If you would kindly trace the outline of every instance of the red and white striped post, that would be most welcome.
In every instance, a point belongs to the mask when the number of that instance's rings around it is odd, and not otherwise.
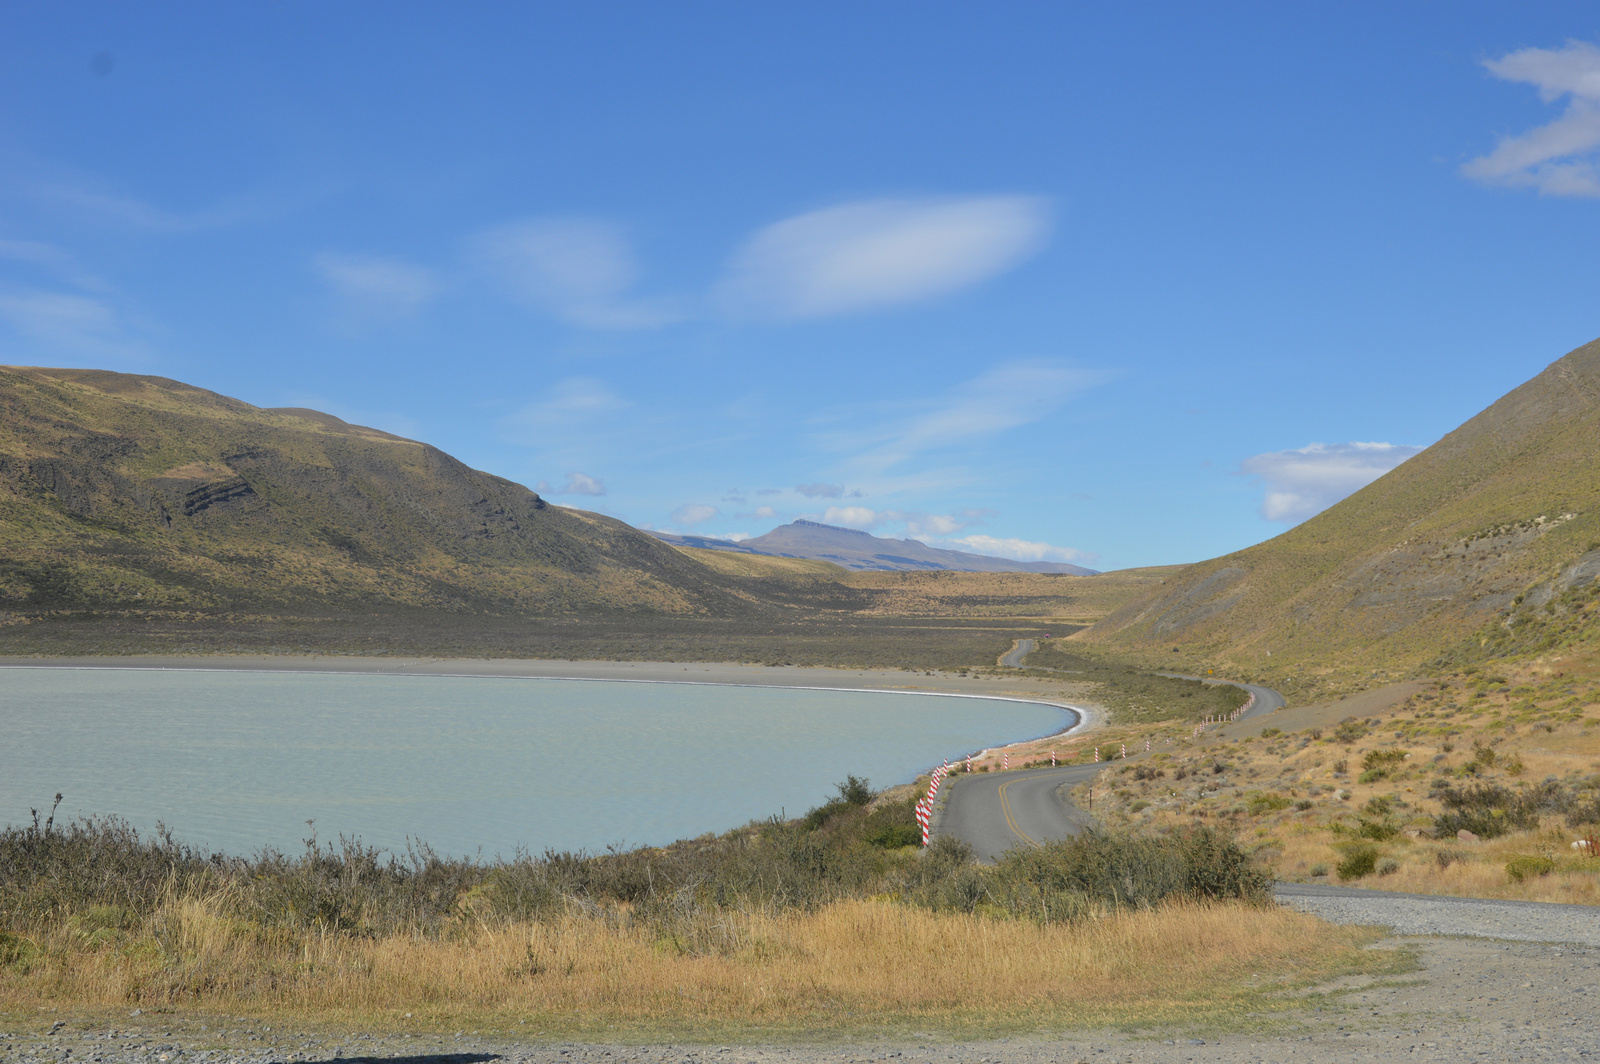
[[[1127,755],[1126,748],[1126,744],[1122,742],[1121,747],[1121,758],[1126,759]]]
[[[1002,770],[1005,771],[1009,768],[1009,753],[1003,753],[1002,764]]]
[[[1094,755],[1093,759],[1097,764],[1100,760],[1099,750],[1097,746],[1094,750]]]
[[[1056,767],[1057,763],[1057,759],[1056,750],[1052,748],[1051,755],[1051,761],[1052,767]]]

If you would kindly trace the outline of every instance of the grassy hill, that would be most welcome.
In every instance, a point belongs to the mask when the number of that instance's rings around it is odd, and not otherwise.
[[[1600,574],[1600,340],[1570,353],[1423,452],[1328,510],[1264,544],[1189,567],[1076,638],[1153,660],[1211,666],[1304,693],[1321,688],[1362,686],[1476,656],[1544,649],[1589,636],[1595,574]]]
[[[744,608],[745,599],[717,574],[611,518],[553,507],[523,486],[467,467],[436,448],[307,410],[264,409],[162,378],[79,370],[0,368],[0,607],[11,611],[88,609],[104,611],[290,609],[310,604],[355,610],[414,608],[437,611],[512,610],[544,614],[623,610],[670,614],[724,615]]]
[[[172,380],[88,370],[0,367],[0,654],[314,652],[745,661],[958,668],[992,663],[1016,638],[1094,621],[1149,582],[1150,573],[1082,578],[1015,573],[850,573],[826,563],[674,548],[609,517],[551,506],[525,487],[464,465],[436,448],[305,409],[264,409]]]

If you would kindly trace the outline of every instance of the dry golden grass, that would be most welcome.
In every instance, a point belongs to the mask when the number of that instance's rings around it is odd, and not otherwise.
[[[1572,848],[1572,842],[1598,829],[1570,826],[1563,815],[1545,814],[1538,828],[1480,840],[1433,837],[1433,823],[1442,806],[1430,794],[1437,784],[1523,787],[1552,778],[1581,788],[1600,766],[1600,656],[1587,651],[1498,664],[1419,685],[1404,700],[1378,711],[1363,709],[1351,715],[1372,725],[1365,735],[1349,744],[1335,740],[1337,714],[1284,711],[1285,730],[1317,718],[1321,737],[1310,730],[1180,742],[1125,770],[1115,766],[1096,783],[1095,813],[1114,825],[1149,829],[1199,822],[1227,828],[1281,880],[1339,882],[1336,869],[1351,843],[1374,842],[1393,870],[1358,878],[1353,885],[1409,892],[1600,905],[1600,861]],[[1363,779],[1363,761],[1367,753],[1402,749],[1409,754],[1386,778]],[[1506,866],[1517,857],[1549,858],[1554,868],[1546,873],[1513,877]],[[1392,824],[1394,837],[1375,840],[1359,836],[1362,819]],[[1390,803],[1388,814],[1374,813],[1373,801]],[[1494,751],[1491,764],[1481,763],[1479,750]],[[1146,780],[1132,777],[1139,763],[1146,765]]]
[[[754,554],[745,554],[728,551],[677,546],[676,550],[713,570],[726,575],[738,577],[775,577],[808,576],[839,579],[847,574],[848,570],[827,561]]]
[[[462,1024],[537,1033],[715,1040],[789,1032],[916,1029],[962,1032],[1178,1022],[1226,1022],[1291,1004],[1282,992],[1355,971],[1394,971],[1409,963],[1402,955],[1365,949],[1376,933],[1327,925],[1300,913],[1227,904],[1177,904],[1150,911],[1110,913],[1074,926],[934,913],[886,902],[852,900],[809,914],[727,916],[719,931],[723,949],[689,956],[600,915],[573,915],[548,923],[465,926],[443,937],[398,935],[376,939],[268,931],[226,916],[220,898],[172,899],[138,940],[95,942],[62,925],[39,930],[32,962],[0,970],[0,1013],[64,1005],[79,1010],[175,1006],[186,1012],[311,1017],[318,1022],[436,1028]]]

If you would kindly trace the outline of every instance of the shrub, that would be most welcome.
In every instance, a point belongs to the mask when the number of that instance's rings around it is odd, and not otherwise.
[[[1555,861],[1547,856],[1520,855],[1510,859],[1504,866],[1508,877],[1512,882],[1519,883],[1530,877],[1548,875],[1555,869]]]
[[[1148,836],[1090,831],[1063,841],[1008,853],[994,870],[988,897],[1007,912],[1050,920],[1076,917],[1092,906],[1147,907],[1173,896],[1216,899],[1233,898],[1263,902],[1268,896],[1268,878],[1252,866],[1247,854],[1225,835],[1203,828],[1176,835]]]
[[[1301,799],[1294,803],[1295,809],[1299,811],[1306,811],[1314,807],[1314,802],[1308,799]]]
[[[1572,795],[1556,781],[1551,780],[1517,793],[1500,784],[1482,784],[1460,788],[1444,784],[1433,795],[1446,807],[1433,823],[1436,837],[1454,835],[1463,828],[1483,838],[1495,838],[1515,830],[1531,830],[1538,827],[1541,812],[1568,812],[1572,807]]]
[[[1330,872],[1329,866],[1325,863],[1319,863],[1312,865],[1309,871],[1309,875],[1315,878],[1326,877]]]
[[[921,844],[921,829],[913,824],[884,824],[865,837],[869,845],[884,849],[894,849]]]
[[[1336,866],[1339,877],[1344,880],[1358,879],[1372,874],[1375,869],[1379,855],[1378,847],[1365,843],[1347,846],[1344,857]]]
[[[1366,736],[1368,729],[1365,721],[1351,718],[1339,723],[1333,734],[1333,740],[1348,745],[1353,744]]]
[[[1251,815],[1258,816],[1288,808],[1291,803],[1290,799],[1281,795],[1258,793],[1250,797],[1247,802],[1247,808]]]
[[[1380,841],[1388,840],[1398,834],[1398,828],[1390,821],[1386,819],[1375,819],[1360,818],[1357,834],[1362,837]]]
[[[1376,874],[1380,876],[1386,876],[1395,873],[1399,868],[1399,862],[1395,858],[1389,857],[1383,857],[1377,861],[1375,868]]]

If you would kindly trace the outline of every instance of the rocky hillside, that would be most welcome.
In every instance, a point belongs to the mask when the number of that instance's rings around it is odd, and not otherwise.
[[[98,371],[0,367],[0,620],[18,621],[67,612],[100,611],[122,615],[305,607],[368,611],[392,608],[541,615],[610,612],[724,616],[746,610],[748,598],[725,577],[616,520],[552,506],[521,485],[468,467],[434,447],[302,409],[265,409],[166,379]]]
[[[1427,450],[1328,510],[1268,542],[1185,569],[1147,597],[1120,610],[1077,638],[1192,664],[1203,663],[1298,689],[1357,686],[1425,668],[1439,659],[1545,648],[1588,635],[1600,558],[1600,340],[1570,353]]]

